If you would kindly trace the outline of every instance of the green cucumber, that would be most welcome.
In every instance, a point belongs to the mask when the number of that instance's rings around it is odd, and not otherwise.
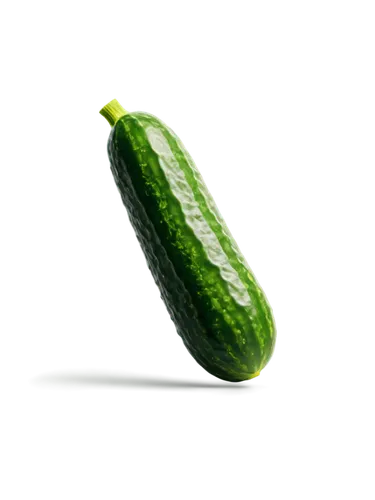
[[[108,151],[112,173],[150,269],[177,330],[189,352],[201,366],[216,377],[233,382],[242,381],[257,376],[270,359],[275,345],[276,331],[271,309],[263,292],[225,224],[192,159],[175,133],[156,117],[142,112],[127,113],[115,99],[99,111],[108,121],[112,127],[108,143]]]

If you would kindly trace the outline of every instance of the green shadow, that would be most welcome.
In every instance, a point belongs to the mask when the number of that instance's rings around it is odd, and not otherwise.
[[[249,383],[239,383],[233,384],[224,382],[190,378],[164,377],[166,376],[122,372],[107,370],[99,370],[87,369],[85,370],[77,370],[55,371],[43,373],[34,377],[31,382],[35,386],[41,388],[79,390],[109,390],[132,391],[173,391],[178,392],[182,391],[195,392],[219,392],[227,394],[251,394],[265,386]]]

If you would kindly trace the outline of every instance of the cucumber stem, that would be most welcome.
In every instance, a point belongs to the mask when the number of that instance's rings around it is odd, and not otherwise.
[[[105,117],[111,126],[112,128],[120,118],[126,114],[127,114],[127,112],[119,103],[116,99],[115,99],[111,101],[100,110],[100,114]]]

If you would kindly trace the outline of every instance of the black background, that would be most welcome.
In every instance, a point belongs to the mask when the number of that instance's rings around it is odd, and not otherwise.
[[[125,371],[157,373],[165,375],[210,377],[184,359],[184,354],[176,351],[176,339],[167,335],[167,321],[160,321],[160,305],[152,303],[152,282],[143,278],[144,267],[136,262],[135,248],[128,248],[128,225],[120,225],[119,209],[112,209],[112,186],[103,184],[104,123],[95,119],[93,105],[103,103],[103,96],[96,95],[87,99],[80,109],[80,127],[71,122],[73,140],[69,141],[69,161],[55,157],[55,167],[49,176],[54,179],[56,207],[53,217],[47,216],[42,209],[35,208],[35,218],[44,222],[36,225],[34,233],[44,244],[35,249],[26,282],[38,283],[37,293],[33,289],[33,306],[26,310],[31,327],[25,341],[27,361],[36,364],[53,361],[64,369],[124,367]],[[232,224],[240,224],[241,239],[249,240],[249,255],[257,255],[256,269],[265,273],[265,287],[272,287],[274,303],[282,305],[281,291],[287,278],[282,259],[289,249],[282,233],[282,219],[287,211],[282,198],[282,188],[285,177],[279,159],[288,153],[288,123],[279,100],[260,95],[248,110],[244,107],[209,106],[198,98],[187,99],[177,93],[162,98],[145,93],[129,95],[129,102],[151,102],[155,112],[164,111],[193,139],[193,151],[201,151],[201,168],[208,168],[208,181],[224,194],[225,206],[233,209]],[[273,370],[272,377],[265,377],[265,389],[255,396],[225,396],[194,393],[123,394],[123,397],[202,399],[271,399],[280,393],[281,367]],[[52,368],[24,368],[24,386],[26,391],[43,392],[30,386],[32,375]],[[69,128],[69,119],[61,122],[61,133]]]

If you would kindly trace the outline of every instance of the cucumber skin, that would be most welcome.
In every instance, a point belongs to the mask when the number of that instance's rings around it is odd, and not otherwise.
[[[176,135],[157,118],[149,114],[136,112],[124,115],[113,127],[108,142],[108,151],[113,175],[132,224],[144,253],[149,267],[176,328],[188,350],[200,365],[216,377],[233,382],[243,381],[257,375],[269,360],[274,350],[276,331],[271,309],[264,294],[226,226],[193,161]]]

